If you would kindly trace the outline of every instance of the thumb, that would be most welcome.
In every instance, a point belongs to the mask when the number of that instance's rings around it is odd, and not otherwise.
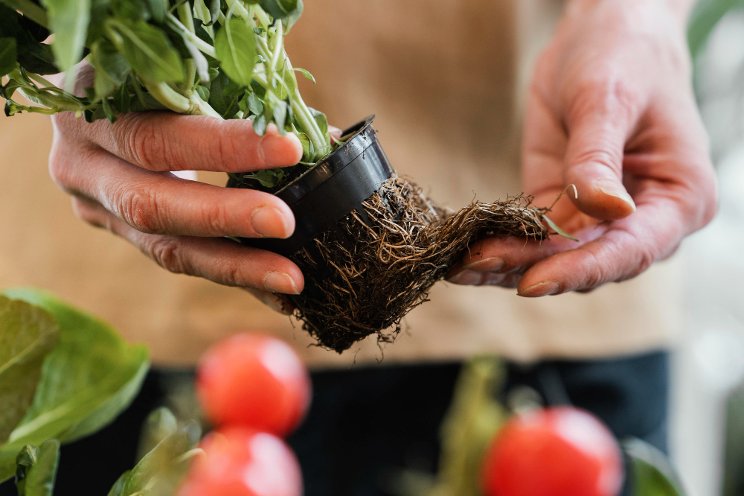
[[[577,196],[573,200],[581,211],[593,217],[604,220],[611,220],[625,217],[635,211],[635,203],[623,185],[622,180],[622,168],[624,148],[627,130],[610,116],[601,112],[589,112],[570,126],[565,161],[564,180],[566,185],[572,184],[576,186]]]

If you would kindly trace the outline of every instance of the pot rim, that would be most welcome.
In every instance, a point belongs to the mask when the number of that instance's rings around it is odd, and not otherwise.
[[[343,131],[341,139],[348,137],[340,146],[310,167],[299,176],[276,191],[271,193],[290,203],[294,203],[310,193],[333,176],[343,170],[369,147],[373,143],[369,141],[363,144],[365,133],[372,125],[376,115],[372,114]],[[341,154],[346,156],[337,160]]]

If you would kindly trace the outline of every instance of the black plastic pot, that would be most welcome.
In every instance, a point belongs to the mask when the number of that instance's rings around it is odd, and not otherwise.
[[[296,227],[292,236],[287,239],[265,239],[245,238],[239,239],[242,243],[276,252],[286,256],[290,256],[347,215],[378,190],[384,181],[393,175],[394,171],[380,145],[372,124],[374,116],[371,116],[344,131],[341,139],[344,143],[327,157],[303,174],[273,194],[286,202],[295,215]]]

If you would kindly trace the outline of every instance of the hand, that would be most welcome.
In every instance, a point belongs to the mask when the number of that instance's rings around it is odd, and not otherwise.
[[[221,121],[210,117],[185,116],[162,112],[143,112],[121,116],[114,124],[104,121],[89,123],[70,114],[60,114],[54,118],[54,141],[50,158],[50,173],[56,183],[73,196],[74,210],[80,218],[95,226],[104,227],[127,240],[167,270],[206,278],[217,283],[249,289],[264,302],[277,309],[283,308],[284,300],[276,294],[298,294],[303,287],[303,274],[294,263],[276,254],[239,245],[223,236],[288,238],[294,230],[294,218],[288,206],[274,195],[246,189],[228,189],[179,178],[171,170],[245,171],[296,164],[302,156],[301,144],[295,135],[281,135],[271,126],[264,136],[256,136],[248,120]]]
[[[608,2],[582,1],[570,3],[554,37],[537,64],[529,94],[523,141],[523,184],[526,192],[533,195],[537,206],[550,206],[563,191],[568,193],[548,214],[560,227],[578,237],[578,242],[552,235],[548,241],[526,243],[516,239],[487,239],[474,245],[465,260],[452,272],[451,281],[463,284],[489,284],[518,288],[518,295],[534,297],[573,291],[588,291],[605,283],[632,278],[673,253],[684,237],[707,224],[716,212],[716,189],[714,172],[709,158],[706,135],[697,110],[690,82],[690,65],[681,17],[662,2],[644,0]]]

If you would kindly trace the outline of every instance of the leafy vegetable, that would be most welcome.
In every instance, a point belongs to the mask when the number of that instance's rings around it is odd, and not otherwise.
[[[55,437],[64,443],[92,433],[107,424],[131,402],[140,386],[148,366],[146,350],[142,347],[128,345],[107,325],[66,305],[47,294],[31,290],[5,291],[6,296],[24,301],[46,310],[59,325],[59,343],[46,357],[31,405],[10,434],[8,441],[0,446],[0,482],[14,475],[16,454],[27,444],[36,445]]]
[[[194,422],[178,423],[172,413],[166,409],[158,409],[151,414],[146,422],[144,438],[147,451],[134,468],[124,473],[116,482],[110,491],[108,496],[123,496],[147,494],[153,496],[169,496],[175,494],[177,487],[185,475],[192,457],[200,451],[196,449],[201,433],[199,426]]]
[[[41,375],[42,365],[44,359],[56,343],[59,330],[57,325],[48,313],[25,302],[12,300],[0,295],[0,406],[0,442],[5,441],[21,419],[31,403]]]
[[[49,27],[55,34],[52,49],[59,68],[66,71],[72,68],[74,64],[78,62],[82,54],[86,37],[90,14],[90,0],[43,0],[42,4],[46,7]]]
[[[651,445],[638,439],[632,439],[623,443],[623,449],[630,460],[630,474],[632,481],[633,494],[661,496],[685,496],[686,492],[684,491],[677,475],[663,453]]]
[[[249,86],[253,79],[253,70],[257,61],[256,48],[256,37],[252,28],[244,20],[237,18],[232,18],[218,31],[215,41],[216,54],[224,71],[235,83],[245,86]]]
[[[58,466],[60,442],[54,438],[43,442],[39,447],[28,445],[23,448],[17,456],[16,483],[18,491],[18,496],[52,496]]]
[[[139,0],[135,2],[117,0],[0,0],[0,95],[6,100],[5,111],[8,116],[23,112],[53,113],[71,111],[92,120],[102,118],[114,120],[120,113],[153,109],[166,109],[185,114],[199,114],[228,119],[253,119],[255,131],[262,135],[272,123],[282,132],[296,132],[303,145],[303,164],[313,164],[332,151],[326,116],[306,106],[299,91],[296,72],[313,81],[309,71],[293,68],[284,48],[284,36],[304,10],[302,0]],[[251,174],[233,174],[238,183],[267,188],[276,187],[293,175],[275,169],[256,177]],[[76,95],[71,92],[76,67],[80,61],[93,67],[95,75]],[[57,87],[42,76],[61,70],[68,71],[64,88]],[[46,41],[53,35],[51,47]]]

